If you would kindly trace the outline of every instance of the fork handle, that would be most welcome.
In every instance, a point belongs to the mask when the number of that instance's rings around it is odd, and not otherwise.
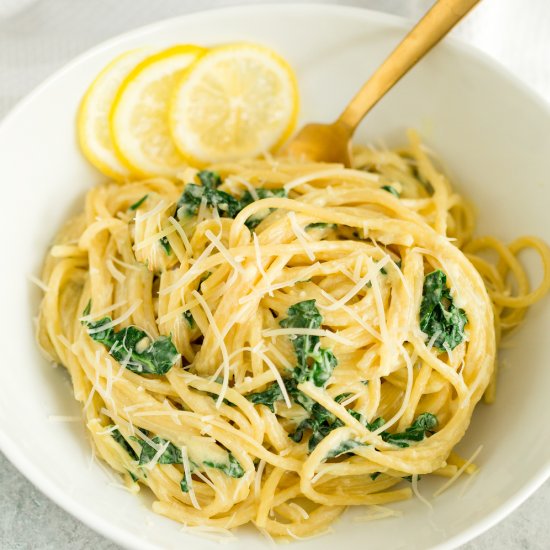
[[[438,0],[433,6],[399,44],[354,97],[337,120],[348,127],[351,134],[364,117],[377,102],[428,52],[477,4],[481,0]]]

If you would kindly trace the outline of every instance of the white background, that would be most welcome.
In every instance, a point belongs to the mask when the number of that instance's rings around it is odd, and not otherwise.
[[[36,0],[31,6],[9,18],[2,18],[2,14],[26,0],[0,0],[0,119],[21,98],[45,78],[72,58],[99,42],[127,30],[156,20],[197,10],[237,4],[264,3],[260,1],[202,0]],[[453,33],[492,56],[550,101],[550,0],[484,0],[478,8]],[[60,509],[35,489],[0,453],[0,549],[7,550],[34,548],[58,550],[73,549],[115,550],[117,546],[91,531]],[[465,546],[463,550],[504,549],[546,550],[550,548],[550,481],[514,513],[494,528]],[[431,0],[361,0],[322,2],[317,3],[334,3],[366,7],[405,16],[413,20],[418,19],[430,4]]]

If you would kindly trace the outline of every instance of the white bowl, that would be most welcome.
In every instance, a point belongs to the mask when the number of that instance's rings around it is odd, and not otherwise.
[[[104,179],[80,156],[75,139],[75,113],[81,96],[97,72],[118,53],[137,46],[194,42],[206,45],[240,39],[262,42],[280,51],[297,70],[302,98],[301,120],[331,120],[403,35],[407,25],[399,19],[358,9],[322,5],[266,5],[209,11],[169,20],[125,34],[93,49],[65,67],[19,104],[0,126],[0,175],[3,184],[0,240],[4,266],[0,288],[0,340],[2,349],[0,396],[0,447],[17,468],[58,504],[91,527],[123,545],[135,549],[179,548],[188,543],[198,550],[212,547],[212,543],[180,532],[178,524],[152,514],[143,501],[114,486],[92,457],[82,424],[49,422],[48,415],[79,415],[64,369],[52,369],[39,353],[34,342],[32,320],[41,292],[30,284],[26,275],[39,272],[44,252],[62,222],[81,207],[85,190]],[[403,142],[407,127],[419,128],[428,144],[441,154],[460,189],[475,201],[479,209],[479,229],[506,239],[529,232],[550,240],[548,209],[550,202],[550,110],[517,80],[475,51],[450,41],[437,48],[377,106],[359,132],[358,141],[380,139],[392,145]],[[478,461],[483,470],[461,496],[464,480],[435,500],[433,513],[416,499],[393,506],[403,511],[402,517],[364,524],[351,521],[360,510],[352,510],[335,525],[335,534],[299,544],[301,548],[362,547],[367,541],[369,548],[451,548],[467,541],[499,521],[533,492],[550,474],[550,424],[547,417],[550,382],[550,348],[547,344],[550,310],[547,303],[533,308],[524,327],[513,336],[514,346],[503,353],[496,405],[479,406],[461,448],[466,455],[483,443]],[[227,547],[251,550],[266,543],[251,529],[240,529],[238,542]],[[419,487],[429,497],[435,486],[428,478]]]

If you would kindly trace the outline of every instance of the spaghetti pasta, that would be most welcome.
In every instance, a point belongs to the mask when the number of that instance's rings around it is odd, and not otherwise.
[[[275,159],[220,164],[201,172],[191,171],[193,182],[156,178],[132,183],[99,185],[87,193],[85,211],[65,225],[46,259],[43,273],[44,295],[39,318],[38,341],[47,354],[68,369],[98,455],[123,477],[130,488],[148,487],[155,494],[154,510],[187,525],[223,531],[251,522],[273,538],[302,538],[321,532],[350,505],[379,506],[410,497],[422,474],[457,475],[458,458],[452,452],[468,427],[474,407],[483,396],[490,402],[495,396],[495,356],[499,339],[522,321],[529,306],[541,298],[550,288],[550,251],[536,237],[522,237],[507,245],[491,237],[474,238],[474,214],[411,132],[409,146],[393,151],[356,147],[353,168]],[[518,255],[526,247],[538,252],[545,270],[542,282],[534,291]],[[496,263],[480,253],[487,249],[497,254]]]

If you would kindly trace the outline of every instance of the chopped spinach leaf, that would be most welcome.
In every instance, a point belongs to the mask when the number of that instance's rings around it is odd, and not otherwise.
[[[129,209],[130,210],[134,211],[138,209],[147,199],[149,195],[150,194],[146,194],[137,201],[130,206]]]
[[[309,224],[304,227],[306,231],[314,229],[333,229],[337,227],[337,225],[333,223],[319,222],[315,222]]]
[[[170,255],[172,250],[171,247],[170,243],[167,237],[165,236],[159,240],[160,244],[167,255]]]
[[[216,189],[221,183],[221,178],[217,173],[209,171],[201,171],[197,175],[202,185],[190,183],[185,186],[184,191],[177,203],[177,218],[181,220],[189,216],[197,214],[202,200],[204,196],[207,206],[218,209],[220,216],[234,218],[240,209],[240,204],[238,200],[228,193]]]
[[[218,209],[220,216],[234,218],[239,210],[239,202],[231,195],[225,192],[193,184],[187,184],[184,191],[177,205],[177,216],[180,221],[188,216],[197,214],[203,197],[204,196],[207,206]]]
[[[429,434],[433,433],[434,428],[436,428],[438,423],[436,416],[430,413],[421,413],[416,419],[410,427],[406,428],[404,432],[390,434],[392,433],[383,432],[381,435],[383,440],[402,448],[409,447],[410,443],[421,441]]]
[[[189,492],[189,486],[184,472],[184,475],[180,482],[180,487],[181,491],[185,493]]]
[[[177,447],[171,442],[156,435],[151,441],[159,446],[167,446],[158,459],[158,464],[183,464],[183,459],[181,449]],[[206,460],[201,463],[205,466],[215,468],[220,470],[230,477],[235,478],[241,478],[244,474],[244,470],[238,460],[230,453],[228,453],[228,459],[227,463],[217,463]],[[131,439],[139,443],[142,448],[139,458],[139,465],[142,466],[148,463],[154,458],[158,451],[145,441],[136,437],[132,436]],[[189,488],[188,479],[187,481],[185,474],[180,483],[180,487],[183,492],[188,492]],[[192,460],[188,460],[192,471],[197,465]]]
[[[167,373],[177,361],[180,356],[172,341],[171,336],[161,336],[152,342],[145,332],[134,326],[124,328],[117,332],[112,327],[101,330],[96,330],[112,322],[111,317],[106,317],[94,322],[82,321],[87,328],[89,336],[94,340],[104,345],[115,360],[125,365],[128,370],[141,375],[146,374],[163,375]],[[95,332],[90,333],[91,329]]]
[[[201,292],[201,287],[203,282],[207,280],[212,274],[212,272],[208,271],[207,270],[200,278],[199,283],[197,289],[198,292]]]
[[[220,175],[216,172],[206,170],[202,170],[197,173],[197,177],[203,186],[208,188],[215,189],[221,185],[222,181]]]
[[[204,392],[211,397],[214,401],[218,401],[219,395],[215,393],[207,391]],[[223,398],[223,403],[229,406],[234,406],[236,405],[228,400],[229,399]],[[223,379],[222,377],[218,377],[215,381],[216,383],[221,384],[223,383]]]
[[[311,373],[309,377],[317,387],[322,387],[327,383],[331,376],[333,371],[337,364],[336,358],[331,350],[319,348],[317,352],[312,352],[310,355],[314,362],[313,366],[311,368]]]
[[[442,351],[452,350],[465,339],[464,328],[468,320],[464,310],[455,306],[449,290],[446,285],[446,274],[440,270],[436,270],[425,277],[423,288],[423,296],[420,308],[420,328],[430,339],[435,338],[433,346]]]
[[[352,394],[348,392],[346,392],[336,396],[334,399],[336,402],[340,404],[348,398],[351,397]]]
[[[385,185],[381,187],[381,188],[386,191],[398,198],[400,197],[400,195],[398,191],[392,186],[390,185]]]
[[[127,472],[130,476],[133,482],[137,482],[139,478],[132,472],[130,470],[126,470]]]
[[[90,299],[87,304],[84,310],[83,311],[83,317],[85,317],[89,315],[91,311],[92,304],[92,300]]]
[[[196,323],[190,311],[188,310],[183,313],[183,316],[187,322],[190,329],[191,328],[192,329],[196,327]]]
[[[217,463],[210,461],[204,461],[203,464],[208,467],[215,468],[220,470],[230,477],[235,478],[241,478],[244,474],[244,470],[238,460],[229,452],[228,459],[228,463]]]
[[[251,192],[247,190],[243,195],[241,199],[241,209],[258,200],[269,198],[284,198],[287,196],[286,192],[284,188],[274,188],[270,189],[264,188],[255,188],[255,192],[259,199],[255,199],[252,195]]]
[[[346,440],[340,444],[340,445],[333,449],[327,454],[326,458],[334,458],[347,453],[351,450],[364,444],[354,440]]]
[[[251,230],[255,229],[269,214],[276,209],[268,208],[257,212],[251,216],[246,220],[245,225]],[[255,190],[259,200],[276,197],[285,198],[287,195],[284,188],[275,188],[271,189],[257,188]],[[246,191],[242,197],[240,203],[240,211],[256,200],[249,191]]]
[[[371,480],[376,480],[381,474],[381,472],[373,472],[375,473],[371,473],[370,476]]]
[[[138,459],[137,455],[134,450],[126,440],[118,429],[114,429],[111,433],[112,438],[123,447],[123,448],[130,456],[134,460]]]
[[[265,391],[252,393],[247,395],[246,398],[254,404],[262,404],[266,406],[274,413],[274,404],[275,402],[283,399],[281,389],[276,382],[269,385]]]
[[[385,424],[385,420],[381,417],[377,417],[372,423],[364,422],[364,420],[361,416],[361,418],[356,417],[356,418],[364,423],[366,427],[369,431],[373,432],[377,430]],[[353,413],[352,416],[354,416]]]
[[[182,464],[182,457],[181,450],[172,443],[158,436],[152,437],[152,442],[160,446],[168,444],[158,460],[158,464]],[[145,441],[133,436],[131,438],[140,444],[142,448],[139,458],[139,465],[141,466],[150,462],[157,453],[157,450]]]
[[[332,431],[337,428],[343,426],[343,422],[325,408],[314,401],[309,417],[302,421],[297,427],[295,432],[288,435],[294,442],[300,442],[303,438],[304,432],[309,429],[311,434],[308,444],[308,451],[312,452],[321,440],[325,437]]]
[[[321,387],[325,385],[337,364],[337,360],[332,351],[320,347],[320,337],[313,335],[296,335],[292,340],[298,363],[293,372],[293,378],[299,383],[311,380],[316,386]],[[280,321],[280,325],[285,328],[310,328],[317,329],[321,327],[322,318],[316,306],[315,299],[296,303],[287,310],[288,317]]]
[[[290,378],[285,380],[285,386],[290,397],[292,399],[303,408],[307,411],[311,413],[312,409],[316,402],[297,388],[298,382],[294,378]]]

